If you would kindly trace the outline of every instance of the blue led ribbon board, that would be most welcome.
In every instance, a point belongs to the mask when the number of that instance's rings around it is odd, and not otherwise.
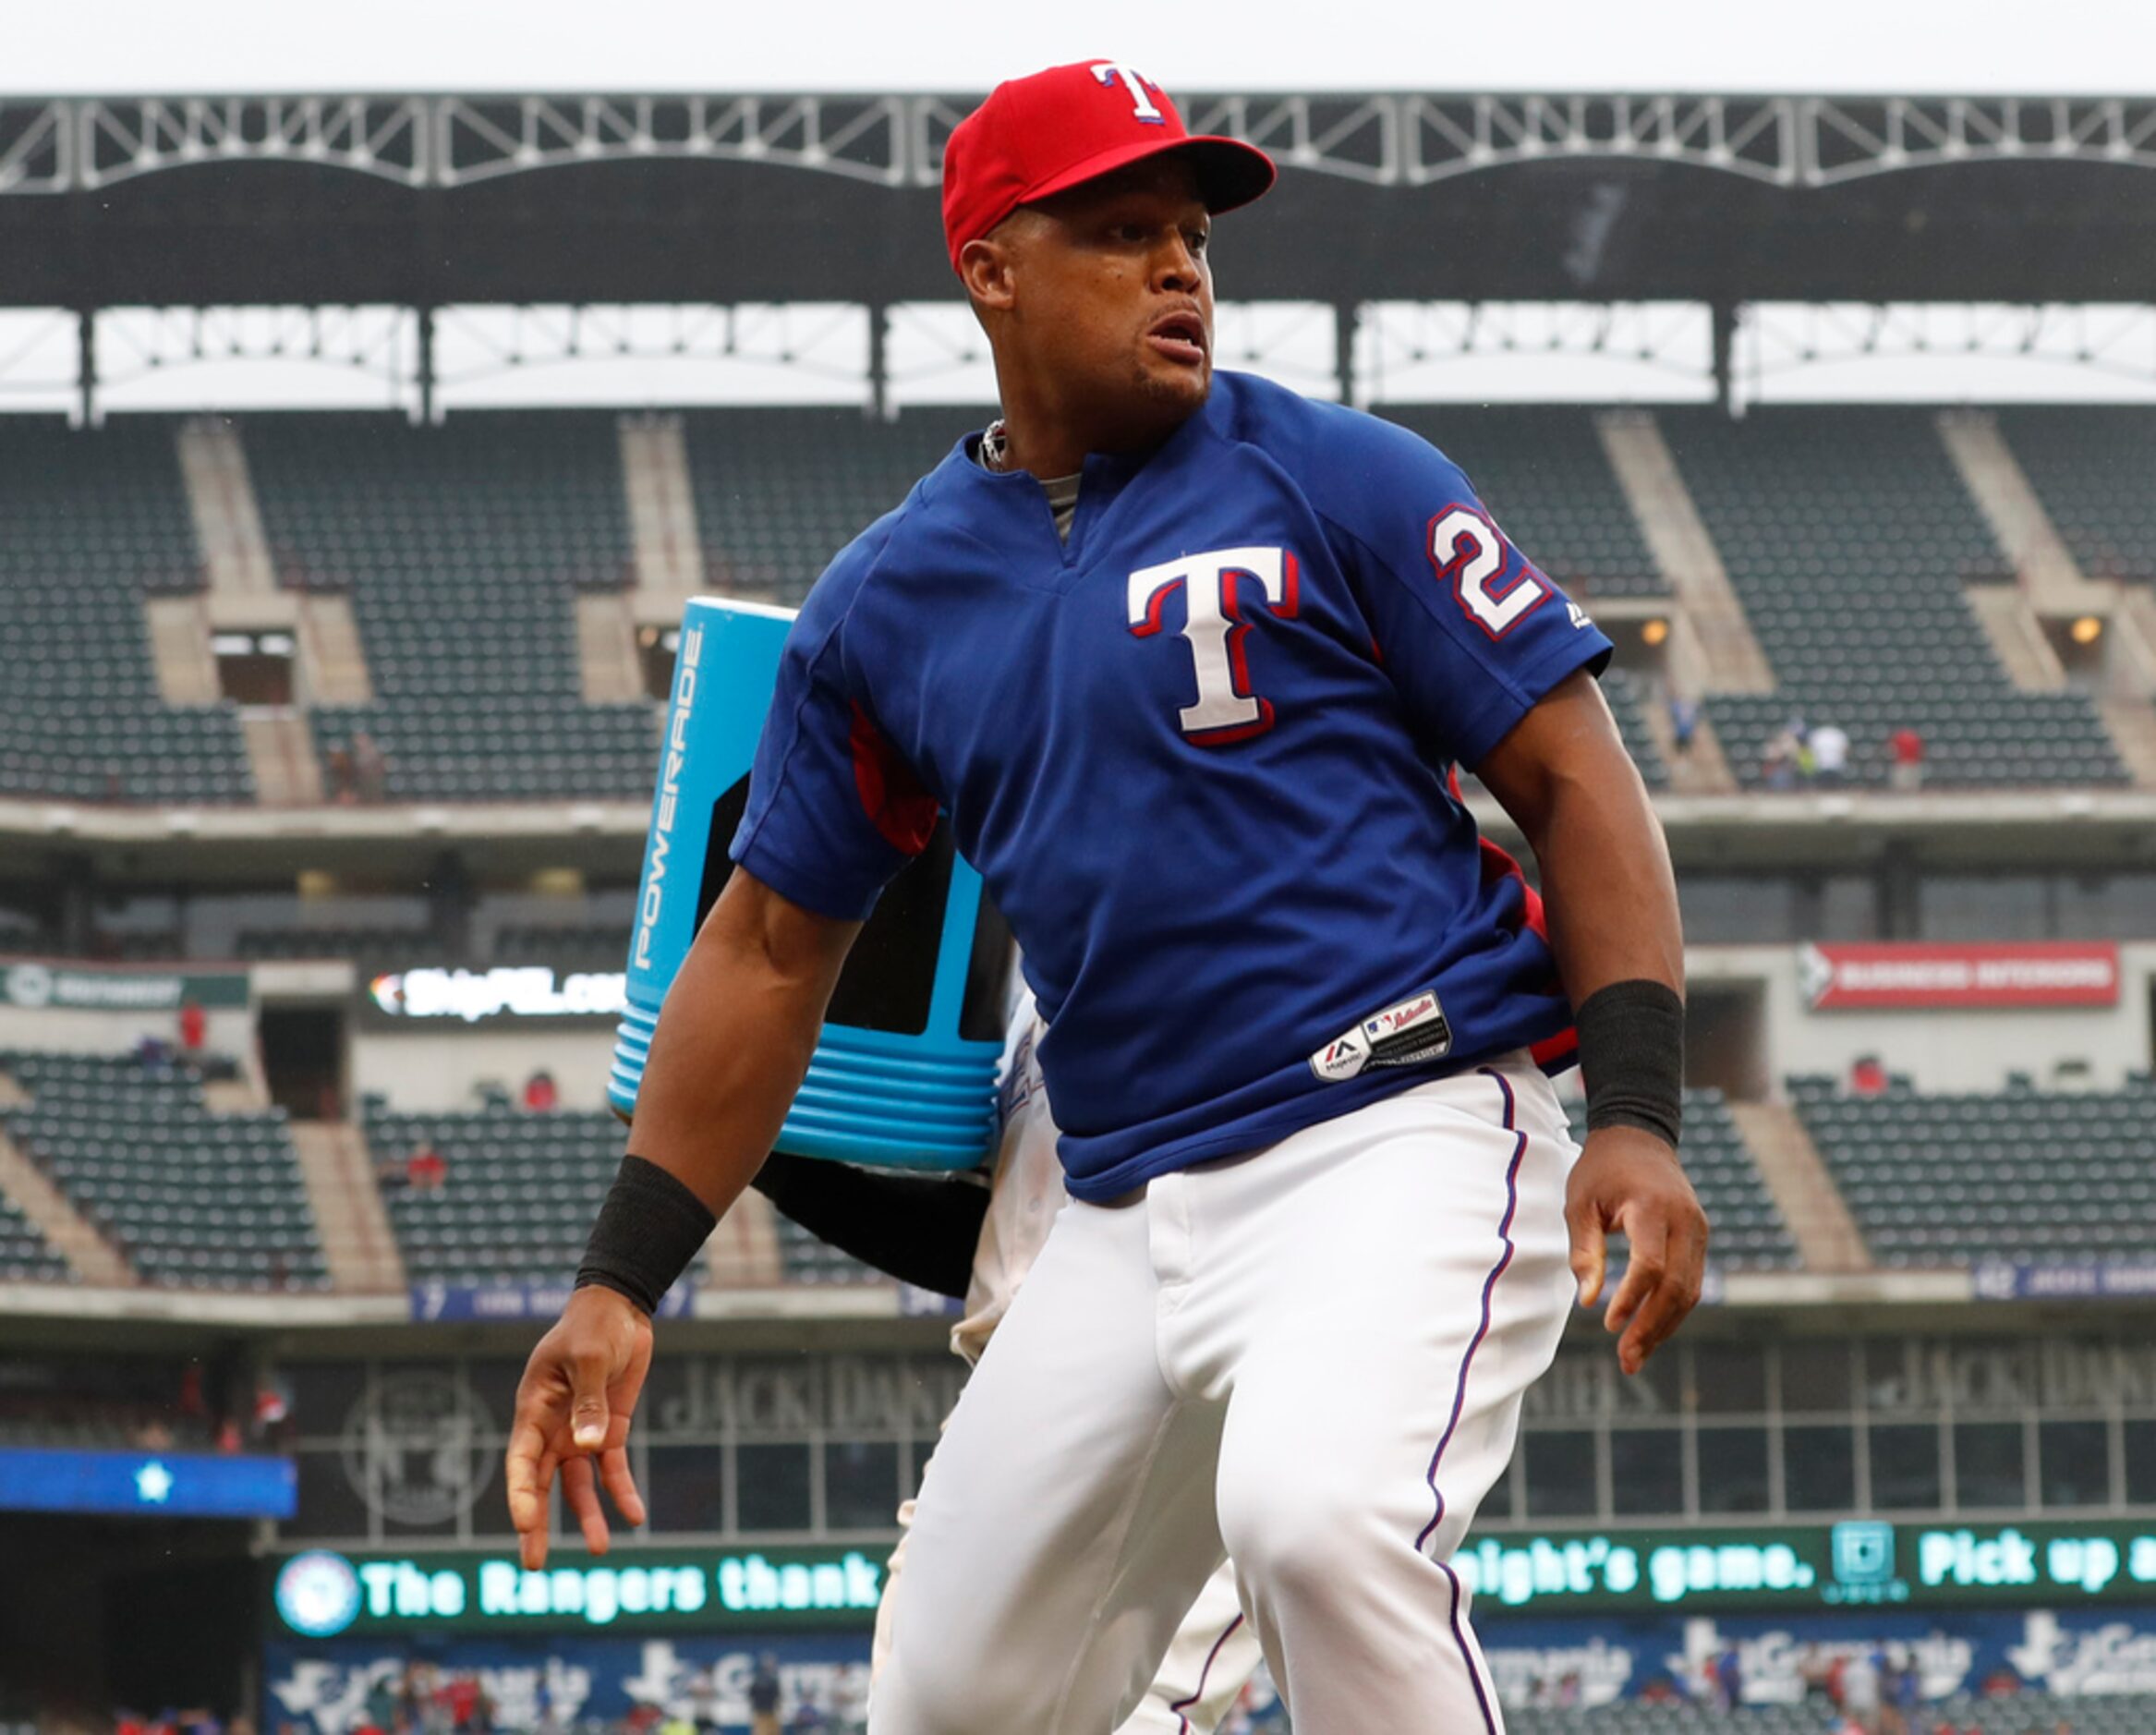
[[[288,1519],[296,1513],[297,1468],[290,1458],[191,1453],[0,1448],[0,1510],[146,1515]]]

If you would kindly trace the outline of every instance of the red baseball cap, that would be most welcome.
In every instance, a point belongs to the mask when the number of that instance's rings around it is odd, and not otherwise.
[[[1190,136],[1168,94],[1131,67],[1103,60],[1071,63],[999,84],[978,109],[954,128],[946,145],[943,172],[943,211],[949,253],[955,271],[964,244],[986,235],[1016,208],[1140,161],[1173,152],[1186,154],[1197,171],[1201,196],[1212,212],[1232,210],[1263,195],[1276,180],[1276,165],[1263,151],[1229,137]]]

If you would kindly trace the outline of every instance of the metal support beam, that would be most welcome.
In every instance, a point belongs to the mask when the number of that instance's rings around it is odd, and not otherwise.
[[[879,422],[895,419],[895,406],[891,404],[887,357],[887,346],[890,309],[888,304],[871,301],[867,306],[868,326],[868,357],[867,365],[869,394],[864,412]]]
[[[1734,368],[1734,341],[1737,321],[1737,308],[1732,304],[1717,302],[1711,306],[1713,370],[1717,399],[1726,414],[1738,414]]]
[[[1334,305],[1336,334],[1336,357],[1335,367],[1340,403],[1351,406],[1356,403],[1354,353],[1359,304],[1343,300]]]
[[[431,425],[435,419],[435,309],[430,305],[417,309],[417,348],[416,366],[420,425]]]
[[[86,427],[93,425],[96,413],[97,360],[95,336],[95,315],[92,309],[83,309],[77,311],[78,334],[78,413],[80,425]]]

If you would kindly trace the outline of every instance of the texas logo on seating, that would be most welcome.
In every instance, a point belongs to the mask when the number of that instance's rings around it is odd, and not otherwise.
[[[928,847],[889,885],[842,972],[810,1068],[780,1134],[779,1148],[792,1153],[883,1167],[959,1171],[982,1162],[991,1140],[1011,941],[975,870],[955,851],[947,820],[939,818]],[[609,1099],[624,1120],[631,1116],[661,1003],[697,929],[733,868],[726,851],[746,804],[748,778],[793,611],[734,600],[695,597],[684,608],[627,965],[626,1009],[619,1024]]]

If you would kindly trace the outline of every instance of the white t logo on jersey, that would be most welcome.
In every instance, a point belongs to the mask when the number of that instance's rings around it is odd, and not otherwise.
[[[1190,647],[1196,680],[1196,702],[1179,710],[1179,726],[1198,746],[1221,746],[1259,734],[1273,726],[1274,710],[1269,701],[1251,692],[1244,644],[1250,626],[1243,615],[1245,581],[1259,590],[1277,616],[1293,619],[1298,610],[1298,566],[1292,552],[1279,548],[1246,547],[1194,553],[1131,573],[1128,582],[1128,621],[1133,635],[1149,637],[1161,631],[1164,603],[1179,586],[1185,595],[1185,624],[1180,635]]]
[[[1103,62],[1093,65],[1089,69],[1099,83],[1106,87],[1120,79],[1134,103],[1136,119],[1150,124],[1165,124],[1165,117],[1150,95],[1151,81],[1133,68],[1119,63]]]

